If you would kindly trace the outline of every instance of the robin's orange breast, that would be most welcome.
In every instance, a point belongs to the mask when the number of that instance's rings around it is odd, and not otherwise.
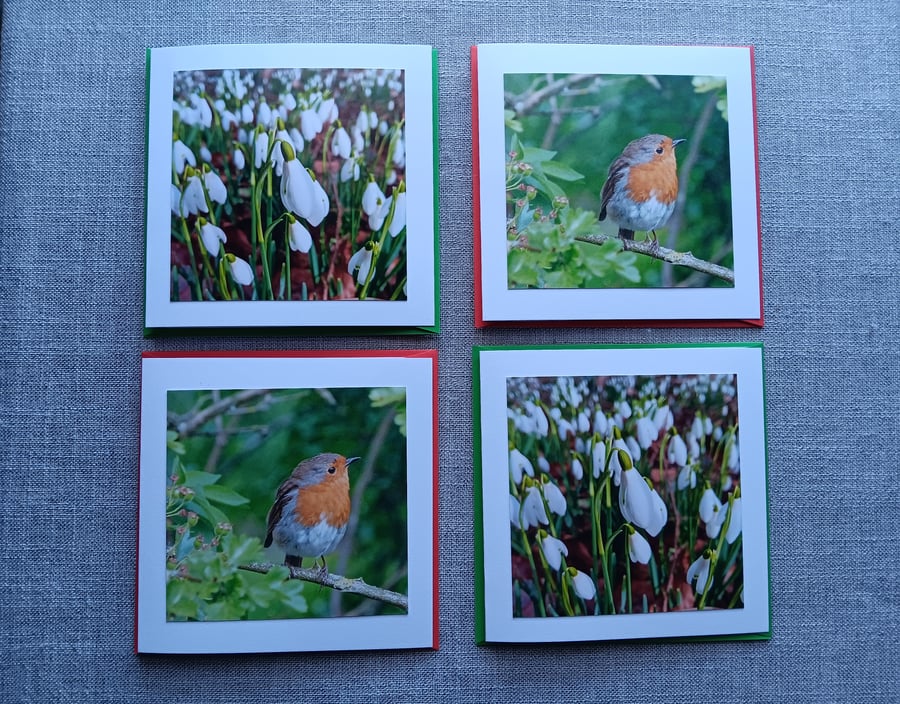
[[[627,178],[626,190],[629,197],[637,203],[643,203],[654,197],[658,202],[668,205],[675,202],[678,194],[678,181],[674,158],[670,159],[655,160],[642,164],[631,165]]]
[[[323,521],[335,527],[344,526],[349,520],[351,507],[349,493],[349,481],[345,474],[343,478],[336,478],[300,488],[294,510],[294,514],[297,521],[303,525],[311,526]]]

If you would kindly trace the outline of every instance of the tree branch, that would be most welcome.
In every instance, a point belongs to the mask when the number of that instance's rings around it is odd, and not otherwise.
[[[230,395],[216,401],[206,408],[184,421],[175,423],[176,429],[182,438],[189,436],[209,420],[228,411],[238,404],[271,393],[270,389],[246,389]]]
[[[291,578],[318,584],[335,590],[357,594],[389,604],[408,612],[408,597],[402,594],[370,585],[366,583],[360,578],[352,579],[336,574],[326,573],[319,569],[288,566]],[[255,562],[239,566],[241,569],[262,574],[266,574],[277,565],[270,563],[263,563]]]
[[[532,93],[526,97],[521,97],[511,100],[508,95],[507,100],[516,111],[519,116],[524,116],[534,109],[543,101],[552,96],[556,95],[571,86],[583,81],[596,78],[595,74],[570,74],[547,85],[543,88]]]
[[[719,278],[733,285],[735,278],[734,271],[726,267],[696,258],[691,252],[680,252],[661,246],[655,246],[648,240],[642,241],[624,240],[614,235],[599,234],[576,236],[574,240],[596,245],[601,245],[610,240],[618,240],[622,245],[624,251],[631,251],[676,265],[684,266],[699,272]]]

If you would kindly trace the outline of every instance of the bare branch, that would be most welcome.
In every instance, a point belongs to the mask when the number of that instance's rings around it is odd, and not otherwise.
[[[176,429],[182,438],[189,436],[209,420],[227,412],[239,404],[270,393],[270,389],[245,389],[214,402],[211,405],[180,423],[176,423]]]
[[[370,585],[364,582],[361,578],[353,579],[339,575],[325,572],[316,568],[307,568],[288,566],[291,578],[318,584],[335,590],[357,594],[389,604],[408,612],[408,597],[402,594]],[[239,566],[241,569],[262,574],[266,574],[277,566],[273,564],[255,562]]]
[[[567,88],[575,84],[588,80],[598,78],[593,74],[569,74],[528,95],[521,100],[518,105],[515,105],[516,113],[520,116],[525,115],[532,111],[535,107],[548,98],[558,94]]]
[[[733,285],[735,276],[733,270],[717,264],[696,258],[691,252],[680,252],[661,246],[656,246],[650,241],[644,241],[624,240],[614,235],[599,234],[576,236],[576,240],[590,244],[601,245],[610,240],[618,241],[622,244],[624,251],[632,251],[665,262],[686,267],[721,279]]]

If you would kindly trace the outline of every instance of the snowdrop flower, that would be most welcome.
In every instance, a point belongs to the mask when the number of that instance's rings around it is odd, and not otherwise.
[[[734,499],[731,509],[731,515],[728,528],[725,536],[726,540],[729,544],[733,544],[742,531],[742,501],[740,497]]]
[[[371,247],[371,243],[367,243],[364,247],[357,251],[350,259],[347,266],[348,273],[352,276],[357,267],[359,270],[356,277],[358,285],[364,285],[369,275],[373,256]]]
[[[575,434],[575,427],[567,419],[559,418],[557,425],[557,431],[560,440],[564,442],[567,440],[569,434]]]
[[[634,462],[639,461],[641,454],[640,446],[637,441],[630,435],[624,439],[625,441]]]
[[[246,162],[242,149],[235,147],[233,154],[233,161],[236,168],[241,171],[245,168]]]
[[[288,92],[279,96],[279,101],[288,111],[292,111],[297,107],[297,103],[295,98],[292,94]]]
[[[521,526],[519,518],[520,509],[520,505],[517,499],[513,495],[509,495],[509,505],[510,523],[516,528],[520,530]]]
[[[385,180],[386,185],[394,185],[397,181],[397,174],[395,170],[391,169],[388,174]]]
[[[630,405],[627,401],[623,400],[616,404],[617,411],[621,415],[623,419],[629,419],[632,414],[632,409]]]
[[[173,145],[173,164],[176,172],[180,174],[184,172],[186,163],[195,168],[196,162],[194,154],[179,138]]]
[[[693,465],[686,465],[678,473],[676,482],[678,490],[683,490],[690,486],[690,488],[696,488],[697,478]]]
[[[351,151],[351,142],[350,137],[346,130],[343,126],[339,126],[332,138],[332,154],[343,159],[349,159]]]
[[[365,107],[359,113],[356,120],[355,124],[355,128],[360,132],[365,132],[369,130],[369,121],[368,114]]]
[[[333,97],[322,101],[317,111],[317,115],[323,125],[329,124],[338,118],[338,110]]]
[[[200,156],[202,160],[208,163],[212,161],[212,155],[210,151],[206,145],[202,144],[200,148]]]
[[[601,436],[606,436],[609,429],[609,424],[606,416],[600,409],[595,413],[593,427],[594,432],[599,434]]]
[[[572,463],[572,473],[576,480],[580,481],[583,477],[583,467],[581,461],[577,458],[575,458]]]
[[[699,443],[696,437],[692,433],[688,435],[688,452],[689,458],[693,461],[699,460],[701,449]]]
[[[355,158],[352,157],[344,161],[341,167],[339,176],[341,183],[346,182],[351,180],[358,181],[360,177],[360,168],[359,161]]]
[[[549,422],[543,409],[530,401],[525,402],[525,409],[527,414],[534,422],[536,431],[540,436],[545,437],[549,434]]]
[[[228,253],[225,258],[230,267],[232,277],[239,285],[248,285],[252,284],[254,278],[253,271],[248,262],[235,256],[235,255]]]
[[[267,129],[271,129],[275,124],[275,116],[271,109],[265,101],[262,101],[258,107],[257,118],[257,124]]]
[[[699,505],[699,516],[704,523],[710,522],[718,511],[722,507],[722,503],[711,488],[707,487],[702,496]]]
[[[244,103],[241,108],[241,122],[245,124],[251,124],[253,121],[253,110],[250,104]]]
[[[715,442],[719,442],[723,436],[723,432],[720,426],[716,426],[712,434],[712,437]]]
[[[183,197],[183,201],[189,213],[208,212],[208,208],[200,178],[192,168],[188,168],[185,172],[187,176]]]
[[[573,567],[567,567],[567,573],[572,580],[574,592],[583,600],[590,600],[596,598],[596,587],[592,579],[586,574]]]
[[[365,141],[363,135],[356,126],[353,126],[350,133],[353,149],[359,153],[363,152],[365,148]]]
[[[650,488],[645,480],[635,468],[629,467],[622,472],[621,483],[619,494],[619,504],[620,510],[625,520],[645,529],[651,536],[656,536],[661,530],[667,521],[667,510],[663,501],[654,499],[655,490]]]
[[[298,251],[302,253],[308,253],[312,247],[313,242],[309,231],[298,221],[289,215],[289,218],[291,222],[289,232],[289,246],[292,251]]]
[[[681,467],[685,466],[687,462],[687,448],[682,438],[676,433],[669,442],[667,449],[667,458],[670,463],[674,463]]]
[[[314,180],[308,170],[296,159],[292,146],[287,142],[281,141],[281,147],[285,160],[280,187],[282,202],[287,210],[305,219],[313,226],[318,226],[329,212],[330,204],[328,197],[318,182]]]
[[[513,448],[509,453],[509,468],[510,474],[515,484],[520,484],[524,473],[531,477],[535,476],[533,466],[529,459],[522,454],[518,449]]]
[[[266,161],[268,155],[269,139],[268,133],[258,129],[255,136],[254,143],[254,164],[257,169],[261,168]]]
[[[568,556],[568,550],[565,544],[560,540],[542,531],[539,532],[545,534],[541,540],[541,550],[548,564],[554,571],[558,571],[561,566],[563,556]]]
[[[405,165],[405,144],[401,134],[398,133],[398,136],[395,143],[393,158],[394,165],[398,168],[403,168]]]
[[[541,485],[543,495],[551,512],[555,513],[560,516],[565,515],[567,507],[565,498],[557,485],[544,476]]]
[[[190,213],[185,202],[180,189],[174,184],[170,184],[171,188],[170,195],[171,196],[170,201],[172,213],[179,216],[186,218]]]
[[[550,473],[550,465],[548,461],[545,456],[542,454],[539,455],[537,460],[538,466],[541,471],[545,473]]]
[[[203,178],[210,200],[224,205],[227,198],[227,191],[223,182],[217,173],[209,169],[205,164]]]
[[[674,422],[673,415],[667,404],[657,409],[654,414],[653,421],[659,432],[666,430],[672,426]]]
[[[691,427],[690,436],[698,439],[703,437],[704,433],[703,422],[699,414],[695,414]]]
[[[362,197],[362,201],[361,205],[364,212],[370,219],[380,211],[385,201],[385,196],[374,180],[370,176],[370,180],[365,189]],[[373,230],[378,229],[373,227]]]
[[[289,135],[292,143],[296,152],[302,152],[305,146],[305,141],[301,133],[296,127],[292,127],[289,131]]]
[[[729,469],[735,472],[739,472],[739,448],[737,439],[735,439],[728,456],[727,465]]]
[[[323,120],[314,110],[308,109],[302,112],[300,117],[301,121],[301,131],[302,135],[306,141],[310,141],[316,137],[323,128]]]
[[[637,441],[640,447],[645,450],[649,448],[653,441],[657,439],[659,431],[653,420],[646,416],[638,419],[636,425]]]
[[[652,554],[651,548],[647,540],[630,525],[626,525],[626,531],[628,534],[628,551],[631,561],[643,564],[648,564]]]
[[[225,232],[220,228],[208,222],[203,218],[199,218],[201,240],[207,252],[214,257],[219,256],[220,242],[224,243],[228,240]]]
[[[388,130],[388,126],[387,121],[381,120],[377,126],[377,130],[380,136],[384,136]]]
[[[522,513],[525,524],[523,527],[532,526],[537,526],[540,524],[547,525],[549,521],[539,489],[535,486],[531,486],[526,490],[526,494],[522,504]]]
[[[702,595],[706,589],[711,565],[712,550],[706,549],[701,556],[694,561],[689,567],[687,573],[687,582],[690,584],[696,581],[696,585],[695,589],[697,593]]]
[[[575,438],[575,442],[574,447],[576,452],[580,454],[584,454],[586,446],[584,441],[582,437],[579,436]]]
[[[577,418],[577,425],[579,433],[588,433],[590,430],[590,422],[586,412],[582,411]]]
[[[406,204],[407,200],[405,188],[402,182],[398,188],[399,191],[396,196],[396,202],[394,206],[394,210],[388,230],[391,237],[396,237],[406,226]],[[389,209],[390,203],[393,194],[384,205]]]
[[[594,478],[598,478],[605,468],[604,466],[606,455],[606,451],[605,442],[598,440],[593,443],[592,452],[592,474]]]

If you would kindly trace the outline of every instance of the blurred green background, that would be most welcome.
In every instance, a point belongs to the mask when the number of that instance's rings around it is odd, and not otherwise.
[[[406,594],[407,588],[407,516],[405,388],[339,388],[225,391],[169,391],[168,396],[169,445],[167,478],[167,575],[169,618],[176,620],[205,620],[400,613],[398,609],[377,601],[286,578],[286,569],[265,576],[237,569],[238,564],[261,559],[281,566],[285,554],[274,546],[263,550],[268,515],[276,490],[301,460],[326,451],[362,458],[350,468],[352,515],[347,534],[327,560],[329,572]],[[307,557],[303,567],[313,566]]]
[[[726,88],[724,79],[711,77],[573,74],[505,74],[504,81],[506,114],[506,151],[539,148],[556,153],[546,175],[565,191],[570,213],[560,213],[559,222],[577,234],[604,233],[615,235],[618,229],[611,221],[596,222],[602,188],[611,164],[629,142],[652,132],[689,140],[677,148],[681,194],[676,210],[666,227],[656,231],[662,246],[693,253],[698,258],[733,268],[730,176]],[[602,262],[587,262],[585,275],[576,280],[536,284],[526,278],[517,283],[551,287],[609,287],[728,286],[724,281],[683,267],[675,267],[643,255],[624,262],[637,268],[638,276],[620,266],[604,266]],[[581,257],[609,257],[609,249],[575,241]],[[526,267],[513,258],[530,256],[515,249],[510,259],[511,287],[517,285],[513,266]],[[559,258],[551,262],[533,257],[532,266],[576,266]],[[547,240],[538,225],[538,247],[559,245],[556,240]],[[535,203],[546,214],[554,204],[542,201],[541,188]],[[594,219],[571,217],[581,209],[594,214]],[[574,180],[568,170],[576,171],[584,177]],[[638,232],[635,239],[642,240],[648,235]],[[509,203],[508,217],[513,217],[513,205]]]

